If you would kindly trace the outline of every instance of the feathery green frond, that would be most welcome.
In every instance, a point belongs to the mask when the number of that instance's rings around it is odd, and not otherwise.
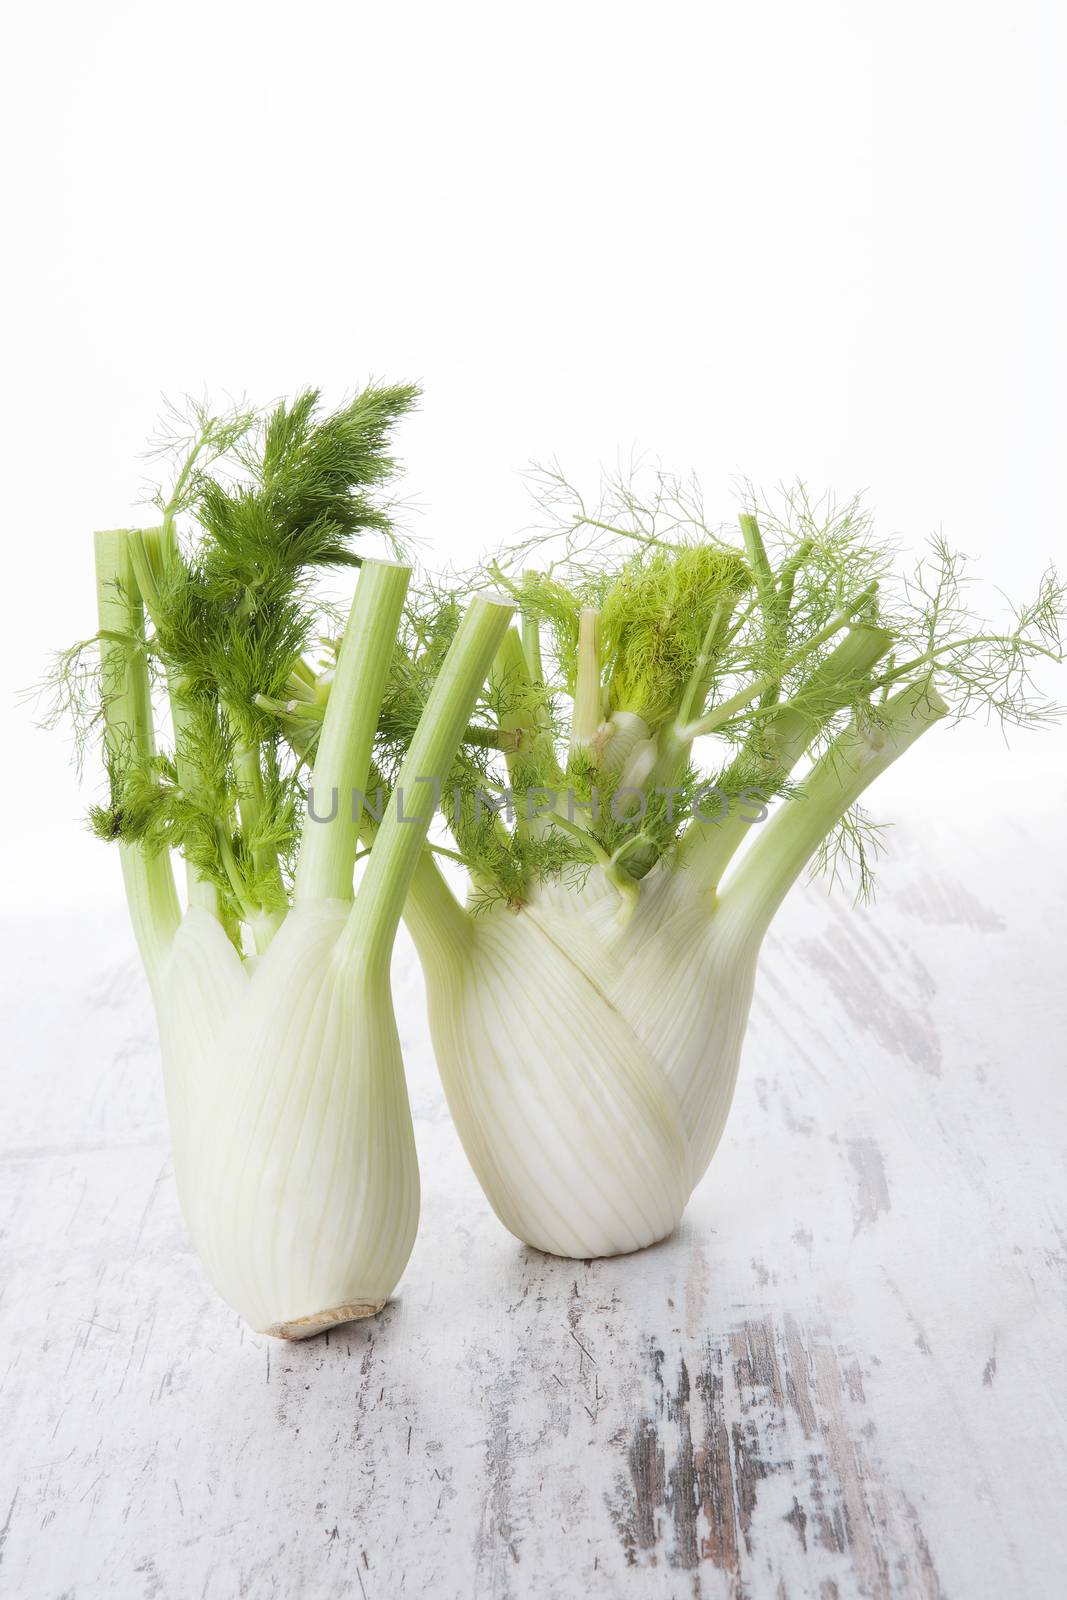
[[[606,659],[609,663],[609,708],[636,713],[652,728],[676,711],[681,695],[703,649],[708,651],[707,671],[712,676],[718,646],[727,632],[738,601],[750,585],[751,577],[742,555],[716,543],[668,548],[659,546],[630,560],[606,594],[600,611]]]
[[[125,640],[126,647],[146,653],[157,692],[169,700],[174,748],[158,756],[134,752],[123,758],[113,733],[107,767],[109,800],[93,809],[90,826],[100,836],[137,844],[148,854],[179,849],[194,875],[213,888],[226,926],[284,911],[299,835],[304,790],[301,769],[314,745],[326,696],[304,658],[321,631],[325,612],[313,586],[322,568],[359,565],[355,536],[369,531],[395,542],[383,489],[396,467],[390,447],[396,423],[418,400],[415,387],[373,384],[333,411],[324,410],[318,390],[308,389],[262,415],[243,405],[218,415],[197,401],[172,409],[152,455],[172,462],[172,481],[156,495],[163,525],[128,535],[130,557],[149,626],[147,640]],[[103,714],[104,692],[95,658],[99,638],[58,656],[46,686],[48,718],[70,722],[78,748],[83,750]],[[285,707],[307,705],[311,716],[292,716]],[[411,703],[405,709],[404,732],[414,731]]]
[[[861,805],[855,804],[846,811],[818,848],[809,868],[809,879],[826,878],[829,889],[850,882],[854,885],[854,903],[870,904],[874,897],[876,862],[887,850],[886,835],[889,825],[875,822]]]
[[[698,484],[649,466],[608,476],[596,498],[585,497],[554,463],[533,473],[540,524],[486,564],[485,575],[463,574],[464,587],[487,581],[513,595],[522,612],[525,659],[544,664],[545,704],[540,713],[552,758],[526,771],[507,748],[508,697],[491,696],[486,711],[499,730],[495,748],[465,749],[464,792],[523,783],[552,786],[549,774],[565,766],[567,794],[532,827],[480,815],[475,828],[473,798],[452,826],[483,901],[517,904],[549,874],[606,866],[616,882],[688,860],[698,839],[716,877],[724,870],[761,806],[805,803],[793,770],[804,757],[817,761],[852,724],[877,731],[883,700],[909,683],[945,693],[957,717],[984,709],[1009,724],[1037,723],[1059,713],[1033,680],[1038,661],[1061,659],[1065,588],[1054,572],[1046,574],[1033,601],[1015,609],[1006,625],[986,624],[971,614],[968,562],[939,538],[913,574],[898,576],[896,542],[879,537],[862,502],[813,496],[801,482],[762,498],[746,485],[740,529],[710,526]],[[831,880],[853,862],[864,895],[870,892],[880,833],[852,808],[824,847]],[[589,607],[597,612],[601,725],[594,733],[587,704],[579,743],[567,736],[578,686],[579,618]],[[694,816],[694,802],[709,784],[724,810],[720,821]],[[547,839],[554,854],[535,855]]]

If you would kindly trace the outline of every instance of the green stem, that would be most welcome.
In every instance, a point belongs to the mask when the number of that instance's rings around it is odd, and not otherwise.
[[[472,598],[438,674],[404,760],[397,783],[380,827],[338,950],[341,959],[358,960],[366,972],[376,968],[379,976],[386,973],[404,902],[422,855],[426,832],[479,693],[509,625],[513,608],[510,601],[483,593]]]
[[[267,904],[262,904],[250,919],[257,952],[263,954],[284,920],[285,891],[277,851],[268,845],[253,845],[252,853],[257,879],[267,885]],[[242,830],[246,838],[253,837],[262,824],[266,805],[258,746],[239,743],[235,755],[237,798]],[[236,725],[230,717],[231,726]]]
[[[785,628],[793,585],[795,569],[787,577],[780,589],[764,544],[756,515],[744,512],[739,519],[743,540],[764,616],[768,645],[775,650],[783,648],[785,641]],[[762,691],[760,702],[762,708],[773,706],[780,698],[781,680],[777,678]]]
[[[697,737],[709,734],[730,721],[766,690],[772,687],[824,643],[850,624],[852,619],[870,599],[876,589],[872,583],[840,613],[809,639],[804,646],[786,659],[774,673],[765,674],[696,721],[675,730],[679,739],[691,741]]]
[[[194,795],[203,791],[204,785],[200,769],[192,754],[194,744],[193,725],[194,719],[185,684],[172,673],[167,673],[168,694],[175,747],[175,764],[180,786],[188,793]],[[188,905],[203,908],[216,918],[221,918],[218,892],[214,883],[186,860],[186,885]],[[235,942],[240,949],[239,938]]]
[[[588,829],[569,819],[557,809],[544,814],[547,821],[578,841],[588,853],[592,861],[606,870],[610,870],[613,865],[613,858],[604,849]]]
[[[512,733],[505,733],[501,730],[472,724],[465,732],[463,742],[474,748],[478,748],[501,751],[506,755],[515,753],[519,747],[519,742]]]
[[[160,615],[160,585],[163,580],[163,552],[167,542],[164,530],[158,528],[147,530],[133,530],[129,536],[130,558],[142,600],[154,627],[158,630]]]
[[[700,650],[681,699],[675,720],[678,725],[686,726],[693,718],[694,706],[702,706],[706,698],[717,635],[722,623],[725,601],[719,600],[705,634]]]
[[[181,914],[169,852],[165,851],[148,857],[140,846],[119,841],[119,853],[126,900],[135,937],[150,984],[154,986],[163,959],[168,951],[180,921]]]
[[[434,842],[430,842],[425,846],[431,857],[439,856],[445,859],[451,860],[464,867],[468,866],[466,857],[460,852]]]
[[[576,519],[575,526],[586,526],[617,535],[622,538],[633,540],[646,546],[657,546],[663,542],[652,534],[646,534],[633,529],[628,529],[596,519],[583,516]]]
[[[571,734],[571,753],[575,754],[587,748],[594,738],[602,719],[600,613],[598,609],[584,606],[580,611],[577,653],[576,683]]]
[[[524,647],[518,632],[509,627],[496,653],[489,676],[490,691],[505,708],[498,712],[499,747],[505,749],[509,779],[514,782],[520,747],[535,733],[530,674]],[[469,743],[472,730],[468,727],[463,740]]]
[[[496,653],[489,679],[491,691],[502,699],[507,708],[498,714],[499,735],[512,746],[504,753],[509,783],[513,789],[521,785],[523,770],[526,764],[519,754],[518,745],[524,733],[532,733],[529,723],[529,700],[530,672],[527,653],[522,640],[514,628],[509,627]],[[525,808],[520,808],[516,821],[516,830],[520,837],[528,835],[530,825],[525,816]]]
[[[760,788],[754,776],[765,774],[766,794],[775,790],[788,775],[821,728],[869,687],[869,672],[890,647],[893,636],[885,629],[856,625],[842,643],[822,662],[795,697],[775,707],[772,715],[761,724],[757,749],[751,739],[722,775],[721,788],[725,794],[733,793],[747,771],[754,774],[753,789]],[[753,823],[744,819],[736,806],[722,821],[692,821],[680,847],[680,859],[701,889],[716,885],[742,841],[749,836]]]
[[[804,539],[796,547],[793,552],[783,563],[779,571],[777,592],[779,612],[781,616],[788,617],[793,598],[796,576],[806,562],[815,542],[810,539]]]
[[[661,727],[656,736],[656,759],[649,781],[653,787],[674,788],[686,770],[689,760],[692,741],[683,732],[692,721],[694,706],[703,706],[712,680],[716,656],[723,643],[719,633],[728,617],[725,603],[720,600],[715,609],[674,719]]]
[[[240,741],[236,747],[234,759],[238,800],[243,832],[248,836],[261,824],[264,807],[264,795],[258,747]],[[229,720],[233,726],[234,718],[230,715]]]
[[[746,553],[761,604],[770,621],[775,619],[777,593],[773,572],[756,516],[750,513],[742,513],[738,518]]]
[[[404,920],[415,944],[420,960],[426,969],[458,960],[468,947],[472,931],[472,919],[459,903],[434,861],[424,848],[420,856],[413,874],[403,912]]]
[[[879,708],[878,723],[852,722],[815,764],[800,794],[784,802],[727,880],[720,902],[720,912],[741,917],[741,937],[761,938],[785,896],[826,837],[864,790],[949,709],[930,684],[909,686]]]
[[[555,786],[563,781],[550,734],[543,725],[541,699],[529,669],[527,654],[517,631],[509,627],[497,652],[490,675],[490,686],[507,707],[500,714],[497,747],[504,751],[510,785],[517,794],[528,787]],[[519,806],[515,825],[522,836],[543,831],[526,818],[524,805]],[[468,743],[472,731],[468,728],[464,738]]]
[[[165,522],[162,527],[132,531],[130,535],[130,557],[148,613],[158,634],[162,621],[161,589],[165,582],[168,571],[180,558],[172,522]],[[167,686],[175,748],[175,762],[179,783],[189,794],[196,794],[204,788],[199,769],[192,755],[194,741],[192,733],[193,716],[186,685],[168,668]],[[218,919],[220,913],[218,892],[214,884],[186,861],[186,886],[189,906],[200,906]],[[239,937],[234,941],[240,947]]]
[[[259,909],[248,900],[234,854],[231,837],[228,828],[222,819],[216,819],[215,830],[220,859],[235,901],[240,909],[242,920],[247,921],[254,929],[259,917]],[[240,949],[238,929],[237,940]]]
[[[358,839],[358,818],[353,817],[353,796],[365,792],[381,702],[390,668],[411,569],[391,562],[366,560],[362,565],[317,746],[312,781],[318,813],[337,811],[330,821],[317,822],[309,818],[303,832],[294,895],[295,905],[327,899],[351,900],[354,863]]]
[[[172,490],[170,498],[163,510],[164,521],[163,530],[165,535],[172,536],[175,517],[181,502],[181,497],[199,459],[201,453],[210,436],[206,430],[200,433],[186,456]]]
[[[981,644],[1024,646],[1026,651],[1041,655],[1057,664],[1063,664],[1063,655],[1028,638],[1024,640],[1008,635],[989,635],[981,634],[952,640],[931,649],[922,655],[914,658],[896,667],[876,682],[875,687],[887,686],[918,669],[933,663],[938,657],[949,652]]]
[[[830,717],[852,702],[868,688],[871,669],[890,649],[894,637],[888,629],[862,625],[853,627],[846,638],[815,670],[796,695],[776,708],[775,715],[762,724],[758,735],[762,748],[772,755],[778,772],[785,775],[792,768]]]
[[[522,643],[529,675],[533,682],[539,684],[544,682],[544,677],[539,620],[533,609],[523,609],[521,619]],[[536,578],[538,574],[532,569],[524,573],[524,577]]]
[[[143,648],[130,647],[111,638],[100,643],[103,702],[104,744],[109,764],[120,773],[124,759],[148,759],[156,752],[147,661]],[[127,902],[136,939],[150,980],[154,985],[160,964],[179,925],[180,912],[169,854],[165,851],[148,857],[139,845],[122,843],[120,853]],[[96,532],[94,542],[99,626],[102,632],[131,637],[143,644],[145,635],[143,606],[130,559],[129,536],[125,529]]]

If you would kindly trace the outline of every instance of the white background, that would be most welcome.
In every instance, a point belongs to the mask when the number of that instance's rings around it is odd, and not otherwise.
[[[916,543],[934,527],[980,558],[991,582],[1026,590],[1063,540],[1062,450],[1065,433],[1064,11],[1057,3],[628,3],[150,4],[24,6],[7,24],[0,112],[7,173],[5,251],[3,796],[7,910],[120,897],[116,862],[77,829],[82,807],[61,741],[34,731],[14,692],[40,675],[46,649],[94,630],[90,530],[140,519],[141,451],[165,394],[276,396],[312,382],[336,399],[370,375],[423,380],[426,400],[401,440],[423,533],[442,554],[467,556],[521,526],[528,513],[519,471],[530,457],[554,454],[583,482],[634,445],[702,476],[711,508],[730,516],[739,474],[767,486],[796,475],[842,495],[866,488],[882,527]],[[937,809],[976,804],[975,782],[1030,784],[1064,754],[1063,736],[1022,739],[1009,759],[992,731],[980,740],[947,732],[923,759]]]

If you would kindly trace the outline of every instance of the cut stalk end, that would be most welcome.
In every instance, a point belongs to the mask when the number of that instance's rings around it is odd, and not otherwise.
[[[264,1335],[294,1342],[306,1340],[339,1325],[377,1315],[386,1304],[385,1300],[364,1302],[354,1301],[304,1317],[276,1323],[258,1331]]]

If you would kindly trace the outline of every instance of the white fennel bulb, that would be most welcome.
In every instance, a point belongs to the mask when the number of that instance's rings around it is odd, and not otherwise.
[[[816,846],[770,837],[773,864],[769,881],[760,873],[715,892],[683,870],[653,869],[624,901],[598,866],[580,889],[536,888],[521,909],[497,905],[474,915],[444,907],[422,871],[414,884],[406,914],[424,966],[434,1050],[452,1116],[469,1160],[499,1218],[516,1237],[549,1253],[584,1258],[634,1251],[671,1234],[723,1135],[737,1079],[762,937],[777,904]],[[860,750],[833,775],[851,798],[946,709],[937,696],[924,693],[922,705],[900,704],[897,736],[864,761]],[[835,785],[832,804],[838,812],[847,801]]]
[[[677,1223],[691,1188],[688,1142],[676,1093],[661,1065],[593,977],[531,908],[517,914],[496,910],[474,920],[446,944],[428,942],[413,906],[407,913],[422,955],[435,1051],[452,1116],[474,1170],[502,1223],[521,1239],[553,1254],[582,1257],[634,1251],[668,1234]],[[579,938],[591,929],[572,928]]]
[[[265,954],[250,973],[229,960],[219,925],[195,907],[184,920],[159,972],[159,1025],[177,1183],[191,1237],[212,1281],[254,1328],[291,1338],[380,1310],[399,1281],[415,1241],[419,1210],[419,1175],[400,1051],[387,981],[363,969],[343,943],[351,907],[340,900],[293,908]]]
[[[411,570],[393,561],[363,561],[318,736],[310,785],[325,800],[299,822],[305,779],[272,722],[254,703],[260,685],[271,699],[289,679],[315,679],[298,653],[316,619],[307,602],[306,567],[342,559],[346,519],[372,516],[354,489],[383,475],[381,446],[390,420],[411,394],[373,390],[318,424],[312,395],[276,411],[259,430],[241,427],[243,469],[259,450],[259,480],[252,488],[198,483],[199,544],[183,551],[171,526],[173,503],[160,530],[102,532],[96,539],[102,725],[111,801],[93,814],[97,831],[118,840],[129,906],[157,1011],[177,1190],[192,1241],[217,1291],[257,1330],[294,1340],[382,1308],[405,1269],[416,1235],[421,1185],[389,979],[390,955],[409,882],[417,867],[433,806],[433,785],[449,769],[511,616],[511,603],[478,595],[454,623],[438,654],[433,685],[409,728],[407,754],[356,891],[352,888],[359,833],[352,795],[367,788],[383,697],[396,667]],[[170,756],[157,751],[149,664],[165,681],[176,747]],[[180,908],[170,863],[175,846],[187,862],[187,906]],[[206,419],[206,443],[233,443],[226,430]]]
[[[495,746],[507,774],[466,756],[455,771],[451,829],[472,883],[464,909],[428,860],[414,877],[406,914],[425,973],[434,1048],[449,1107],[472,1167],[500,1221],[522,1241],[551,1253],[584,1258],[632,1251],[669,1235],[721,1142],[734,1094],[763,938],[783,897],[814,857],[851,850],[866,875],[871,837],[857,801],[870,784],[949,710],[934,681],[959,688],[958,711],[982,701],[1021,721],[1048,708],[1021,695],[1018,667],[1044,653],[1062,607],[1063,588],[1047,578],[1038,603],[1011,634],[967,624],[956,602],[958,567],[948,551],[936,551],[939,588],[920,567],[919,579],[936,597],[912,611],[886,581],[886,556],[853,506],[823,527],[778,525],[773,561],[755,517],[743,517],[744,556],[695,524],[673,544],[650,538],[641,552],[572,573],[557,563],[548,579],[528,571],[513,581],[524,629],[508,634],[494,666]],[[700,791],[691,747],[704,733],[720,736],[714,791]],[[510,784],[508,816],[485,816],[485,794]],[[638,503],[628,494],[616,517]]]

